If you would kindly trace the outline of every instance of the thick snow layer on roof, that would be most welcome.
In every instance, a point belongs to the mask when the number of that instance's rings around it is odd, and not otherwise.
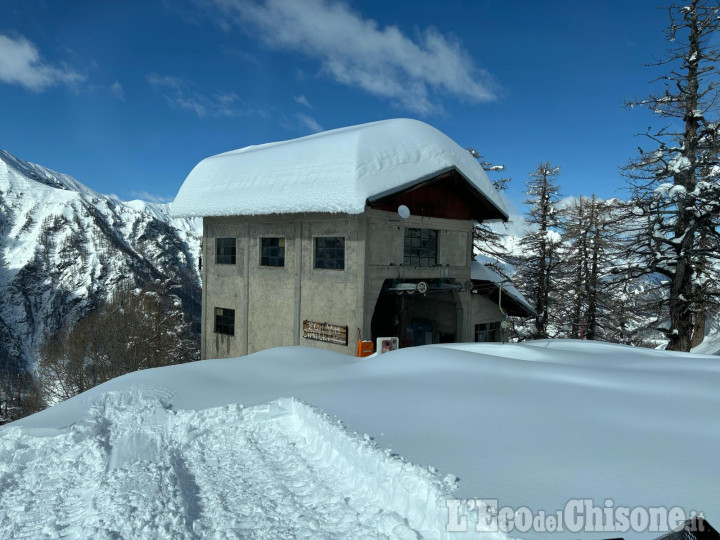
[[[193,169],[181,187],[172,206],[172,212],[175,217],[202,216],[256,215],[309,212],[343,213],[356,214],[364,212],[367,198],[396,191],[455,168],[487,199],[505,215],[508,215],[498,193],[477,161],[464,149],[440,131],[420,121],[408,119],[393,119],[329,131],[293,140],[248,147],[206,158]]]
[[[503,292],[525,307],[529,312],[534,313],[534,309],[531,305],[514,285],[501,275],[489,267],[482,263],[477,261],[472,261],[471,266],[471,279],[475,280],[491,282],[499,286],[502,282],[502,288]]]

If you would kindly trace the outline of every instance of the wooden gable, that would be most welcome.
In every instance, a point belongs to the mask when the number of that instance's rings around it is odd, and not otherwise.
[[[459,173],[454,169],[430,179],[411,186],[406,189],[367,202],[370,207],[376,209],[395,212],[401,204],[408,207],[413,215],[439,218],[481,221],[492,219],[499,219],[506,220],[505,216]]]

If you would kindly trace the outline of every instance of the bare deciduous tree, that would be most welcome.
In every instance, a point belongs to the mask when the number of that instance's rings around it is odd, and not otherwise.
[[[129,372],[197,360],[199,356],[198,341],[191,333],[180,301],[175,295],[161,294],[160,290],[168,290],[168,284],[157,284],[143,289],[119,289],[105,306],[88,315],[69,331],[62,332],[45,343],[41,351],[38,367],[38,379],[48,402],[58,402],[78,394],[106,381]]]

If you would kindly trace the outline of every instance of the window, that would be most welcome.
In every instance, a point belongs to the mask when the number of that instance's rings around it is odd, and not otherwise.
[[[317,237],[315,240],[315,268],[324,269],[344,270],[345,241],[345,237]]]
[[[235,310],[224,308],[215,308],[215,332],[218,333],[230,335],[234,335]]]
[[[430,229],[410,228],[405,228],[404,239],[404,265],[409,266],[428,267],[437,265],[437,230]]]
[[[216,238],[216,264],[236,264],[236,238]]]
[[[269,238],[261,238],[260,251],[260,265],[264,266],[279,267],[284,267],[285,257],[285,238],[267,237]]]
[[[498,323],[495,322],[491,323],[475,324],[475,342],[490,342],[495,341],[496,337],[496,331],[498,327]]]

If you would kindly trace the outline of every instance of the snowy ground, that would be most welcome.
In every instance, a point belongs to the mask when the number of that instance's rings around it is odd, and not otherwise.
[[[705,338],[701,344],[693,349],[693,353],[711,354],[720,356],[720,314],[715,314],[706,324]]]
[[[499,505],[551,513],[563,509],[569,499],[594,499],[600,507],[609,497],[617,507],[661,506],[703,511],[713,525],[720,522],[717,488],[720,482],[720,359],[713,357],[568,341],[544,341],[517,345],[469,344],[406,349],[364,360],[306,348],[273,349],[240,359],[206,361],[126,375],[53,408],[0,429],[0,537],[132,538],[136,537],[349,538],[456,538],[446,531],[448,497],[497,499]],[[661,533],[539,533],[532,530],[511,535],[526,538],[657,538]],[[454,475],[459,478],[457,491],[451,492]],[[503,538],[500,533],[478,537]]]
[[[367,444],[344,436],[332,422],[295,400],[286,399],[244,409],[236,405],[199,410],[171,412],[162,398],[163,389],[144,388],[137,391],[107,393],[90,408],[92,417],[62,434],[31,440],[15,428],[4,433],[2,450],[5,461],[10,457],[15,464],[3,471],[3,513],[0,525],[4,538],[38,538],[45,535],[75,538],[201,537],[260,538],[360,538],[386,535],[393,538],[417,538],[405,522],[408,517],[418,529],[438,530],[440,524],[426,520],[417,499],[431,508],[443,489],[432,474],[384,455]],[[391,486],[377,485],[384,477],[407,485]],[[392,499],[384,497],[392,490]]]

